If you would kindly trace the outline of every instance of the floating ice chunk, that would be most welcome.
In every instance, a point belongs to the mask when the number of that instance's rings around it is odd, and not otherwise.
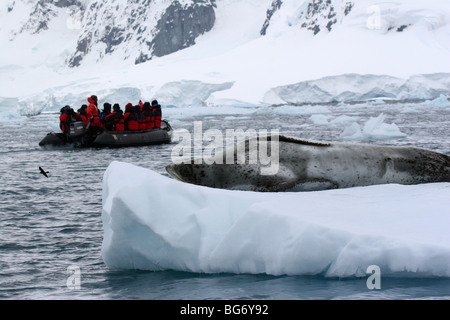
[[[446,96],[442,94],[437,98],[433,99],[431,102],[427,103],[429,107],[434,107],[436,108],[441,107],[445,108],[446,107],[450,107],[450,104],[449,97]]]
[[[319,125],[327,125],[328,123],[328,116],[320,114],[315,114],[310,117],[310,119],[314,124]]]
[[[357,123],[353,123],[348,127],[344,129],[340,136],[344,140],[357,140],[361,141],[378,140],[386,140],[402,138],[406,136],[406,134],[402,133],[396,124],[387,124],[384,122],[386,117],[384,114],[380,114],[379,116],[375,118],[371,117],[365,124],[362,130]]]
[[[206,273],[219,273],[223,272],[282,275],[323,274],[330,277],[360,276],[371,265],[379,265],[383,276],[390,275],[429,276],[450,277],[450,234],[447,229],[450,222],[450,208],[447,203],[450,196],[450,184],[446,183],[406,186],[388,185],[303,193],[264,193],[233,191],[207,188],[180,182],[147,169],[120,162],[113,162],[105,172],[103,183],[103,205],[102,216],[104,232],[102,255],[107,267],[114,269],[170,270]]]
[[[351,125],[347,126],[341,134],[340,137],[344,140],[355,140],[362,139],[362,132],[360,126],[356,123],[352,123]]]
[[[386,116],[384,114],[380,114],[377,118],[370,118],[365,124],[363,130],[363,134],[369,137],[373,137],[381,139],[386,138],[388,139],[393,138],[405,137],[406,135],[400,132],[398,126],[393,123],[391,124],[386,124],[385,121]]]

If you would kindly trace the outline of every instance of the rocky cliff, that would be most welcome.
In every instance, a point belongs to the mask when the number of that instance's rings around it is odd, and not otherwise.
[[[168,1],[164,0],[129,0],[125,2],[116,0],[94,0],[85,12],[83,20],[81,34],[79,38],[76,50],[68,62],[71,67],[78,66],[87,54],[95,54],[99,60],[105,55],[111,54],[117,50],[121,51],[124,59],[133,59],[136,64],[150,60],[154,56],[164,56],[195,44],[195,39],[200,35],[208,31],[214,26],[215,18],[215,0]]]
[[[67,64],[71,67],[77,67],[89,56],[90,60],[99,61],[105,57],[114,53],[121,55],[121,59],[133,61],[137,64],[150,60],[155,56],[163,56],[191,46],[195,44],[195,39],[200,35],[211,30],[215,22],[215,14],[216,0],[177,0],[173,1],[165,0],[10,0],[7,6],[7,14],[14,11],[29,12],[28,17],[20,24],[20,28],[12,31],[11,39],[23,33],[38,34],[48,31],[51,22],[61,16],[68,16],[69,27],[79,30],[78,40],[73,45],[73,51],[67,60]]]

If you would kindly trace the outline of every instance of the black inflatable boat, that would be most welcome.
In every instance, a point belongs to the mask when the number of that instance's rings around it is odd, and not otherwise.
[[[161,128],[155,128],[150,130],[132,131],[103,131],[99,133],[94,133],[87,131],[83,128],[82,123],[77,122],[71,123],[70,134],[56,133],[52,132],[42,139],[39,144],[42,147],[55,147],[70,146],[82,148],[85,147],[108,147],[112,148],[117,147],[127,147],[153,145],[170,143],[172,139],[173,130],[168,121],[163,119],[161,123]]]

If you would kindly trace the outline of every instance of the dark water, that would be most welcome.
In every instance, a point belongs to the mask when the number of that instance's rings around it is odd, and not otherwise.
[[[0,169],[2,173],[0,207],[0,299],[218,299],[296,300],[301,299],[450,299],[450,278],[382,278],[381,290],[368,290],[365,279],[329,279],[322,276],[284,276],[225,274],[206,275],[169,271],[162,272],[124,271],[108,270],[101,257],[103,233],[101,215],[103,174],[110,163],[115,160],[131,163],[166,174],[164,168],[169,162],[173,145],[118,149],[89,149],[83,150],[63,149],[43,150],[37,145],[46,133],[57,128],[58,114],[43,114],[39,116],[2,118],[0,122]],[[231,128],[280,129],[281,133],[314,140],[337,140],[345,125],[318,125],[311,122],[310,114],[286,115],[275,110],[242,114],[237,108],[237,115],[212,115],[194,118],[183,118],[167,110],[167,117],[175,128],[193,129],[193,120],[203,121],[203,129],[214,128],[224,129]],[[386,123],[395,122],[408,137],[382,142],[387,144],[412,145],[450,154],[450,110],[440,108],[432,111],[400,113],[401,106],[378,106],[382,111],[362,106],[329,108],[331,119],[343,114],[357,116],[365,119],[383,112],[387,115]],[[74,266],[80,270],[77,276],[79,288],[67,282],[73,274],[67,271]],[[50,172],[48,179],[39,173],[39,165]]]

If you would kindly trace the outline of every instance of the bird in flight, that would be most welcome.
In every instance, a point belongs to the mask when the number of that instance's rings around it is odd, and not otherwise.
[[[44,176],[48,178],[48,175],[46,175],[50,172],[46,171],[43,171],[45,170],[41,167],[39,167],[40,173],[44,175]]]

